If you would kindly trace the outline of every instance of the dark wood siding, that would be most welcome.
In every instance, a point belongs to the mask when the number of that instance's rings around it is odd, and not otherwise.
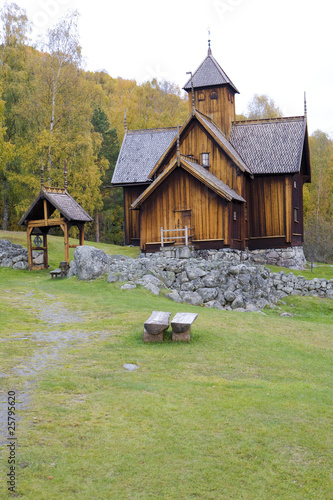
[[[181,168],[179,168],[172,172],[169,176],[151,196],[140,207],[141,237],[141,248],[145,250],[147,243],[161,243],[160,228],[169,229],[182,228],[186,225],[190,224],[193,243],[198,247],[205,243],[209,240],[220,243],[220,246],[230,245],[229,228],[229,220],[231,203],[227,202]],[[170,232],[170,237],[178,234]]]
[[[128,245],[140,245],[140,222],[139,211],[130,209],[131,204],[136,200],[146,187],[147,186],[139,186],[123,187],[124,199],[124,222],[125,244]]]
[[[225,135],[229,138],[229,135],[231,126],[231,122],[235,120],[235,96],[226,86],[218,88],[208,88],[197,90],[195,90],[195,105],[196,109],[213,120],[219,127]],[[189,100],[190,112],[192,105],[191,93],[189,93]]]
[[[248,180],[246,189],[247,209],[247,217],[248,245],[250,249],[259,248],[271,248],[291,245],[292,191],[292,180],[291,176],[258,176],[253,179]]]

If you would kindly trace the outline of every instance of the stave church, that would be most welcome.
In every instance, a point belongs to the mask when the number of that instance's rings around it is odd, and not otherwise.
[[[124,219],[125,241],[126,245],[139,245],[143,252],[159,251],[161,246],[174,246],[186,243],[197,249],[275,249],[302,246],[303,238],[303,184],[311,181],[311,173],[306,111],[303,116],[245,121],[236,121],[235,102],[238,90],[214,57],[209,43],[207,56],[186,83],[184,89],[189,95],[189,115],[181,127],[138,130],[126,130],[112,180],[112,186],[122,186],[124,195]]]

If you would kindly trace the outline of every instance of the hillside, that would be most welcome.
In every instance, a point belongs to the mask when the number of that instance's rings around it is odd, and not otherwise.
[[[6,392],[14,390],[18,396],[17,459],[17,493],[26,499],[89,498],[170,498],[207,498],[278,499],[329,498],[331,493],[331,405],[333,305],[331,300],[295,297],[279,304],[277,309],[265,309],[264,314],[221,311],[180,304],[153,295],[145,289],[120,290],[121,283],[106,283],[104,278],[89,282],[80,282],[75,278],[51,281],[48,271],[32,272],[0,268],[1,318],[1,401],[6,401]],[[142,344],[143,324],[153,310],[178,311],[198,312],[199,316],[193,326],[190,344],[172,344],[169,333],[164,344]],[[1,446],[2,478],[7,473],[6,446]],[[123,369],[125,363],[135,363],[139,368],[131,373]],[[54,238],[54,251],[61,250],[61,238]],[[110,247],[110,253],[124,253],[124,248]],[[294,317],[280,317],[281,312],[292,312]],[[6,485],[2,482],[1,496],[6,497]],[[22,234],[14,234],[12,240],[18,242]],[[1,418],[8,410],[2,402]]]

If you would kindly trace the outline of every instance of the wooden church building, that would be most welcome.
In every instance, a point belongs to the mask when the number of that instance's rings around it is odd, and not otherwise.
[[[306,116],[246,121],[237,121],[235,113],[235,97],[238,90],[215,59],[209,46],[208,55],[183,88],[189,93],[189,116],[181,127],[146,130],[126,130],[125,135],[112,180],[112,186],[123,186],[124,196],[125,244],[140,245],[142,251],[159,251],[164,236],[168,245],[184,244],[185,227],[189,243],[197,249],[227,248],[246,249],[282,248],[303,245],[303,183],[311,181],[309,148]]]

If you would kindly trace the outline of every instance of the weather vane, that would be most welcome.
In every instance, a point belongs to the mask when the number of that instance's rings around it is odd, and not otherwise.
[[[212,54],[211,53],[211,32],[209,26],[208,28],[208,55]]]

